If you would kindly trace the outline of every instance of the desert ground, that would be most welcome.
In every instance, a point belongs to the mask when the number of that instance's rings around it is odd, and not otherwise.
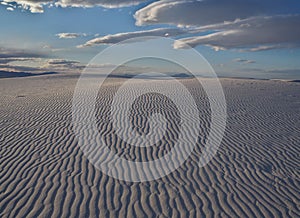
[[[166,176],[157,180],[146,182],[128,182],[115,179],[106,175],[94,167],[85,156],[78,145],[72,126],[72,98],[78,75],[51,74],[18,78],[0,78],[0,217],[159,217],[300,217],[300,83],[285,81],[225,78],[220,79],[227,102],[227,126],[223,140],[216,155],[209,164],[202,168],[198,166],[198,159],[209,128],[209,116],[203,115],[203,138],[199,136],[199,141],[192,154],[177,170]],[[99,124],[99,129],[109,140],[112,150],[130,159],[143,161],[160,157],[172,148],[172,142],[169,147],[157,146],[145,152],[137,148],[130,148],[114,137],[110,123]],[[99,104],[99,122],[107,111],[107,106],[119,84],[112,79],[110,83],[103,87],[100,94],[105,101]],[[196,101],[203,104],[203,111],[209,112],[205,106],[205,93],[195,85],[194,79],[182,79],[182,83],[190,89]],[[174,141],[176,134],[171,125],[165,141]],[[140,99],[140,104],[149,102],[150,96]]]

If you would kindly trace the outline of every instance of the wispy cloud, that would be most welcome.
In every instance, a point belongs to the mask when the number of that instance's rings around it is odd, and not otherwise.
[[[86,1],[80,0],[59,0],[55,2],[55,6],[56,5],[64,7],[90,7],[101,6],[107,8],[115,8],[128,6],[140,4],[141,3],[146,1],[148,0],[84,0]]]
[[[50,61],[49,59],[45,65],[43,65],[43,68],[49,69],[53,69],[57,71],[66,71],[81,70],[86,66],[82,64],[78,61],[71,60],[59,59],[50,59]]]
[[[10,49],[2,47],[0,47],[0,59],[7,58],[45,58],[50,56],[48,55],[43,53],[30,51],[19,49]]]
[[[187,33],[187,31],[185,30],[173,28],[160,28],[156,29],[142,31],[130,32],[114,34],[115,35],[109,35],[93,39],[87,42],[83,45],[77,46],[80,48],[90,46],[105,44],[112,44],[122,42],[122,41],[136,37],[152,36],[156,36],[169,37],[176,36]]]
[[[255,62],[257,61],[244,59],[240,58],[236,58],[238,59],[234,59],[233,61],[238,63],[247,64],[252,64],[257,63]]]
[[[57,36],[57,37],[61,39],[72,39],[84,36],[88,36],[87,35],[86,33],[59,33],[55,35]]]
[[[40,60],[40,58],[31,58],[15,57],[8,57],[6,58],[0,58],[0,64],[6,64],[14,62],[18,62],[33,61]]]

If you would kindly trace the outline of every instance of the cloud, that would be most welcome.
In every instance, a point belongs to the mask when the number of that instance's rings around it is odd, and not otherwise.
[[[254,52],[265,51],[275,49],[285,48],[294,47],[291,45],[282,45],[278,44],[280,45],[263,45],[252,48],[241,50],[242,51],[249,51]]]
[[[274,74],[292,75],[299,76],[300,76],[300,69],[272,69],[264,71],[267,73]]]
[[[162,24],[168,24],[175,25],[179,28],[162,28],[132,32],[126,32],[94,38],[79,46],[80,48],[90,46],[118,43],[134,37],[149,36],[168,36],[172,37],[176,36],[185,37],[178,40],[174,43],[174,48],[181,49],[203,45],[210,46],[216,50],[235,49],[239,49],[239,51],[250,51],[254,52],[274,49],[300,47],[300,27],[300,0],[161,0],[159,1],[152,1],[146,6],[138,10],[134,15],[137,25]],[[34,13],[42,13],[45,5],[49,6],[72,7],[94,7],[99,6],[111,8],[128,6],[146,2],[146,0],[37,0],[0,0],[2,4],[12,7],[11,2],[15,3],[24,9],[29,10]],[[62,39],[69,39],[87,35],[83,33],[58,33],[56,36]],[[186,37],[188,33],[190,37]]]
[[[56,5],[64,7],[90,7],[99,6],[107,8],[115,8],[128,6],[135,5],[139,4],[146,1],[147,0],[83,0],[60,0],[55,3],[55,5]]]
[[[212,47],[216,50],[232,49],[237,48],[248,48],[253,51],[257,51],[276,48],[281,48],[300,47],[300,15],[288,15],[284,16],[258,17],[234,22],[230,24],[218,25],[218,31],[207,35],[190,37],[177,40],[174,44],[174,48],[179,49],[194,47],[201,45],[207,45]]]
[[[1,62],[1,58],[0,60],[0,71],[23,72],[37,73],[44,72],[70,72],[74,73],[75,72],[79,72],[83,69],[86,66],[77,61],[61,59],[29,59],[22,59],[24,60],[17,59],[13,60],[12,58],[10,62]],[[35,62],[34,66],[31,66],[33,62]],[[14,62],[17,61],[17,63]]]
[[[7,10],[10,11],[14,11],[14,8],[12,7],[7,7]]]
[[[29,51],[13,49],[0,48],[0,70],[8,71],[21,72],[43,72],[47,71],[66,72],[72,72],[82,70],[85,66],[78,61],[61,59],[54,59],[49,56],[45,55],[41,53],[37,53]]]
[[[72,39],[77,38],[83,36],[87,36],[87,34],[83,33],[59,33],[55,35],[61,39]]]
[[[46,55],[29,51],[12,49],[2,48],[0,46],[0,70],[11,71],[19,72],[30,71],[30,72],[34,71],[38,71],[38,69],[34,67],[26,66],[25,66],[20,63],[31,62],[37,62],[42,60],[42,59],[47,57]],[[18,63],[18,65],[16,64],[14,63]]]
[[[23,58],[20,57],[16,58],[0,58],[0,64],[6,64],[14,62],[19,62],[30,61],[41,60],[38,58]]]
[[[17,72],[30,72],[39,73],[43,71],[42,69],[38,67],[34,67],[18,65],[2,64],[0,64],[0,71]]]
[[[149,30],[123,33],[105,36],[93,39],[77,47],[84,47],[97,45],[118,43],[130,38],[142,36],[180,36],[188,34],[197,34],[202,33],[202,36],[195,36],[179,39],[174,44],[174,49],[186,49],[191,47],[195,47],[199,45],[204,45],[209,46],[216,50],[237,49],[240,51],[250,51],[255,52],[274,49],[300,47],[300,29],[298,28],[300,25],[300,15],[276,15],[274,16],[261,16],[253,17],[241,20],[237,19],[231,22],[226,22],[208,25],[202,27],[188,28],[161,28]]]
[[[237,19],[244,19],[255,16],[280,14],[287,13],[300,13],[300,2],[297,0],[227,0],[201,0],[203,1],[195,0],[162,0],[153,3],[137,11],[134,16],[136,20],[136,25],[161,24],[170,24],[182,26],[202,26],[225,22],[226,21],[233,21]],[[295,7],[291,7],[292,4]]]
[[[25,10],[28,10],[33,13],[42,13],[44,12],[43,5],[47,4],[50,2],[46,0],[2,0],[1,4],[6,3],[15,3],[21,8]]]
[[[238,63],[247,64],[253,64],[257,62],[253,60],[251,60],[243,59],[239,58],[235,59],[233,61]]]
[[[80,63],[79,61],[68,60],[62,59],[51,59],[46,62],[50,65],[72,65]]]
[[[41,67],[43,68],[56,70],[54,71],[66,71],[81,70],[85,68],[85,65],[83,65],[78,61],[71,60],[59,59],[49,59],[46,64]]]
[[[44,58],[49,57],[49,56],[43,53],[29,51],[25,50],[15,49],[11,49],[0,47],[0,60],[4,58]]]
[[[114,34],[115,35],[109,35],[93,39],[87,42],[83,45],[77,46],[80,47],[80,48],[90,46],[105,44],[112,44],[122,42],[122,41],[136,37],[155,36],[161,36],[170,37],[179,35],[187,33],[186,30],[170,28],[159,28],[157,29],[148,30],[142,31],[130,32]]]
[[[175,25],[179,27],[186,27],[190,28],[189,33],[198,35],[177,40],[174,44],[174,48],[179,49],[185,49],[202,45],[206,45],[211,47],[216,50],[235,49],[240,49],[240,51],[259,51],[282,48],[299,47],[300,41],[300,31],[298,27],[300,26],[300,2],[296,0],[265,0],[263,1],[255,0],[176,0],[161,0],[150,4],[136,12],[134,16],[136,20],[136,25],[163,24],[168,24]],[[202,33],[200,37],[199,33]]]
[[[145,0],[84,0],[86,1],[80,0],[2,0],[1,5],[4,1],[4,5],[6,3],[15,3],[20,7],[25,10],[29,10],[32,13],[43,13],[44,11],[44,6],[46,5],[51,6],[56,5],[54,6],[69,7],[84,7],[82,8],[94,7],[99,6],[107,8],[115,8],[128,6],[132,5],[136,5],[142,2],[145,2]]]

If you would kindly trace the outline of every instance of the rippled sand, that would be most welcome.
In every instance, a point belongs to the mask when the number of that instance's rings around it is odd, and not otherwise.
[[[89,162],[80,149],[72,128],[72,116],[71,109],[73,92],[78,78],[74,76],[50,75],[22,78],[0,79],[0,134],[0,217],[125,217],[291,217],[300,217],[300,84],[280,81],[268,81],[233,79],[221,79],[227,102],[228,117],[227,127],[223,141],[215,157],[209,164],[202,168],[197,165],[209,128],[209,107],[204,91],[190,78],[181,81],[189,88],[202,111],[201,132],[198,143],[189,159],[177,170],[165,177],[152,182],[133,183],[116,180],[102,173]],[[129,147],[114,135],[112,126],[107,117],[110,103],[119,83],[112,79],[102,90],[99,95],[98,111],[99,129],[112,150],[130,160],[147,161],[160,157],[171,150],[177,135],[176,124],[170,125],[160,145],[148,148]],[[149,109],[148,103],[156,96],[146,95],[138,100],[139,107],[135,109]],[[166,116],[177,117],[175,110],[171,107],[165,112]],[[133,123],[144,125],[144,117],[133,117]],[[160,103],[168,100],[156,98]]]

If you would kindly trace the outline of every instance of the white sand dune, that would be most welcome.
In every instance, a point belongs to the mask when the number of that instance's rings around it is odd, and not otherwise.
[[[227,127],[223,141],[215,157],[209,164],[202,168],[197,165],[209,128],[209,107],[204,91],[191,79],[181,80],[189,88],[202,110],[202,123],[199,141],[191,156],[177,170],[165,177],[151,182],[132,183],[117,180],[102,173],[91,164],[80,149],[72,128],[72,114],[71,110],[73,93],[78,77],[73,76],[50,75],[33,77],[0,79],[0,90],[0,217],[158,217],[300,217],[300,84],[280,81],[268,81],[233,79],[221,79],[227,101],[228,119]],[[113,81],[121,79],[111,79],[112,83],[105,85],[99,95],[98,113],[99,129],[110,148],[116,153],[130,160],[147,161],[161,157],[170,151],[178,136],[176,121],[178,115],[171,104],[165,110],[146,103],[150,100],[166,104],[168,100],[160,96],[145,95],[136,101],[140,107],[134,108],[132,122],[137,126],[136,131],[147,132],[148,128],[144,118],[148,116],[147,110],[162,112],[167,117],[176,119],[168,128],[165,136],[157,146],[142,148],[128,146],[116,137],[108,117],[110,101],[119,84]]]

